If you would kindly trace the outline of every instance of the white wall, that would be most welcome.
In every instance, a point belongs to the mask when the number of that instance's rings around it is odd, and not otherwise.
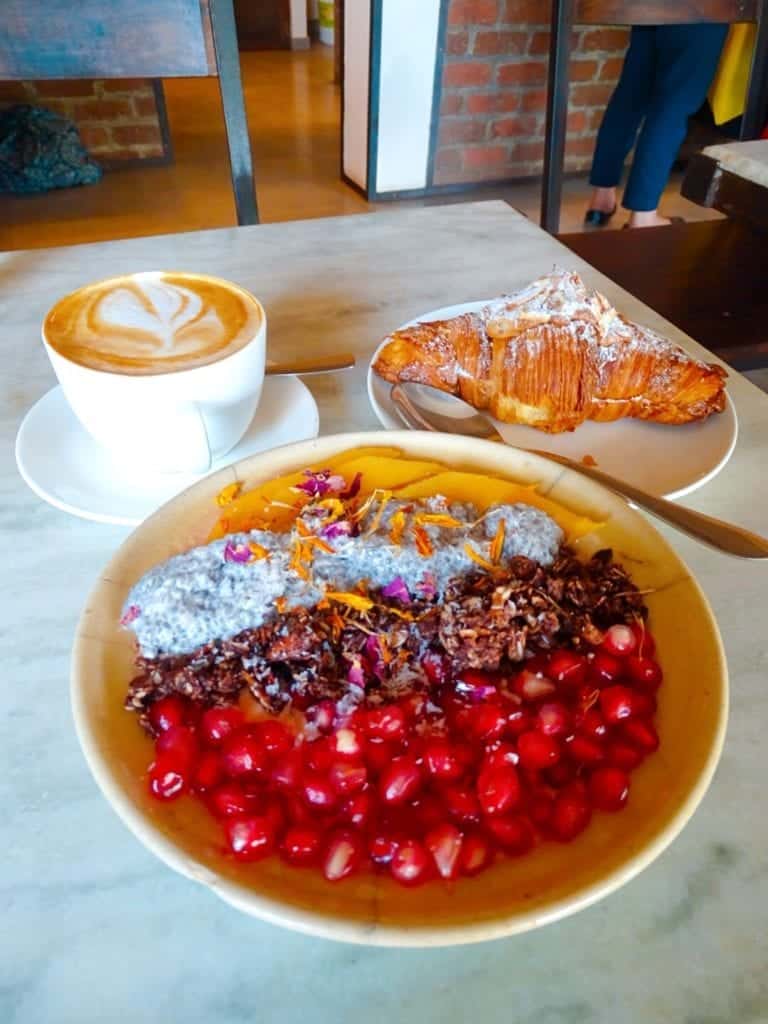
[[[346,175],[361,188],[366,188],[367,174],[369,74],[370,28],[370,3],[364,0],[344,4],[345,17],[344,26],[345,33],[344,76],[343,168]]]
[[[306,0],[290,0],[290,34],[292,39],[304,39],[308,36],[307,17],[307,7]]]

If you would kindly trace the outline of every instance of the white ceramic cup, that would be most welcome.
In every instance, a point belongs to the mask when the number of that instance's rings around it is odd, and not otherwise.
[[[121,462],[150,466],[161,471],[204,474],[242,438],[254,416],[260,397],[264,378],[267,326],[265,310],[254,296],[229,282],[203,275],[210,282],[241,292],[257,312],[253,337],[235,351],[205,365],[168,372],[133,374],[93,369],[60,354],[48,340],[43,322],[42,341],[70,407],[86,430]],[[144,274],[126,276],[141,278]]]

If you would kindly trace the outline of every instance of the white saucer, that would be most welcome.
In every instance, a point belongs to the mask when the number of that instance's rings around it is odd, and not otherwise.
[[[59,509],[87,519],[122,525],[137,525],[164,503],[201,478],[191,474],[163,474],[155,470],[124,466],[113,462],[107,450],[103,448],[86,432],[72,412],[59,386],[46,393],[29,411],[19,429],[16,440],[16,462],[22,477],[36,494]],[[251,425],[237,446],[214,464],[210,472],[259,452],[279,446],[316,437],[319,432],[319,414],[314,398],[308,388],[295,376],[265,378],[261,400]]]
[[[724,411],[709,417],[706,421],[676,426],[669,426],[628,418],[609,423],[586,422],[571,432],[548,434],[530,427],[494,422],[506,442],[512,446],[550,451],[580,462],[585,456],[592,456],[601,470],[658,496],[676,498],[695,490],[713,478],[726,464],[735,448],[738,431],[736,412],[729,396]],[[383,341],[372,357],[368,370],[367,383],[370,402],[379,421],[388,429],[402,430],[404,426],[389,395],[390,385],[373,371],[372,367],[383,345]],[[462,313],[478,311],[489,303],[485,300],[446,307],[425,314],[403,326],[435,320],[449,319]],[[435,411],[451,416],[450,407],[443,406]]]

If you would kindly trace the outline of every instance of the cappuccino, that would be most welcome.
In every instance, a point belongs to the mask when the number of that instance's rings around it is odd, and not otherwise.
[[[44,336],[50,346],[64,358],[87,368],[110,373],[144,376],[163,374],[193,369],[217,362],[238,351],[254,339],[261,324],[261,307],[249,294],[235,285],[217,278],[189,273],[143,272],[110,279],[85,286],[60,300],[47,315],[44,325]]]

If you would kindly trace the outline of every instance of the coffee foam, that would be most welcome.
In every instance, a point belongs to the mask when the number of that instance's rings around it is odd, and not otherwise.
[[[116,278],[86,286],[60,300],[49,313],[44,324],[44,335],[49,344],[65,358],[95,370],[136,375],[152,375],[190,369],[215,362],[239,350],[255,336],[261,320],[260,307],[245,291],[218,279],[195,274],[147,272]]]

